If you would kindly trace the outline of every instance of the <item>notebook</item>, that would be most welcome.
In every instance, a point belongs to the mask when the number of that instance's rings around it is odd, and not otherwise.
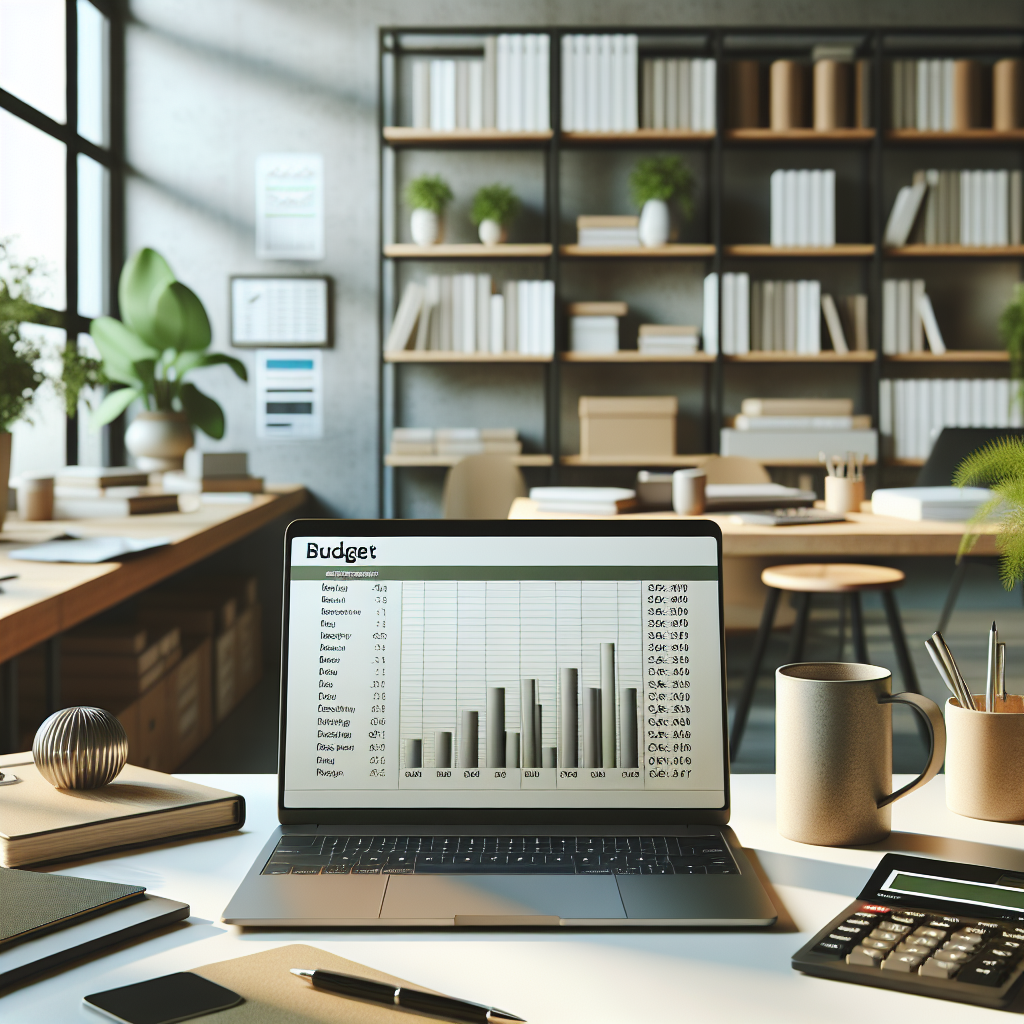
[[[79,858],[90,854],[240,828],[245,820],[244,799],[238,795],[193,783],[128,764],[111,784],[96,790],[57,790],[38,773],[29,752],[0,756],[0,767],[7,776],[13,774],[19,781],[3,788],[3,799],[0,803],[0,866],[13,867]]]

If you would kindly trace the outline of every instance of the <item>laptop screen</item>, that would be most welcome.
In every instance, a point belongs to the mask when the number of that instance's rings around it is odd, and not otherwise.
[[[645,535],[617,526],[587,535],[543,524],[431,524],[309,521],[289,528],[284,653],[282,808],[624,808],[641,809],[724,808],[726,784],[718,539],[703,523],[689,536],[661,528]]]

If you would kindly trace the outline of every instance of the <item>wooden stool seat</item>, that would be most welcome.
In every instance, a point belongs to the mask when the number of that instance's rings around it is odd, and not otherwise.
[[[887,590],[900,586],[905,581],[905,574],[899,570],[883,566],[839,563],[828,564],[813,563],[773,566],[762,571],[761,579],[766,586],[789,592],[814,593],[846,593]]]

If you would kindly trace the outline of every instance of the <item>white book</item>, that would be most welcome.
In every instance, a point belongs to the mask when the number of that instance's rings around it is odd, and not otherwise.
[[[975,427],[983,427],[985,423],[983,384],[981,379],[975,378],[971,380],[971,419],[970,426]]]
[[[437,350],[449,352],[452,348],[452,285],[453,279],[451,275],[443,275],[439,277],[440,295],[438,306],[436,345]]]
[[[430,94],[430,68],[431,62],[426,60],[417,60],[412,62],[412,127],[422,129],[431,129]]]
[[[982,177],[983,221],[984,225],[983,244],[988,247],[994,246],[998,235],[997,222],[997,172],[991,168],[982,172],[978,172]]]
[[[735,273],[727,272],[722,275],[721,328],[721,341],[723,355],[736,355],[735,327],[736,309],[736,294]]]
[[[910,296],[911,308],[911,335],[910,352],[924,352],[924,336],[923,325],[920,310],[920,300],[925,294],[925,282],[921,279],[912,279],[911,284],[911,292]]]
[[[836,171],[830,168],[823,171],[823,213],[822,217],[824,232],[822,244],[827,247],[836,245]]]
[[[798,172],[794,170],[785,170],[783,174],[783,226],[782,230],[783,246],[790,247],[797,245],[797,208],[799,199],[798,188]]]
[[[481,130],[484,126],[484,61],[470,61],[469,66],[469,106],[468,127],[472,130]]]
[[[983,246],[987,244],[985,240],[985,205],[984,201],[985,189],[985,172],[981,170],[971,171],[971,199],[973,230],[976,245]]]
[[[624,130],[633,132],[637,129],[639,121],[638,82],[638,36],[634,34],[628,34],[625,38],[625,104],[624,108],[625,114]]]
[[[796,207],[795,240],[794,244],[798,247],[805,247],[810,245],[811,189],[811,171],[807,169],[801,169],[796,172],[797,179],[796,188]]]
[[[424,294],[423,286],[411,281],[406,287],[397,310],[385,343],[385,351],[396,351],[405,349],[408,345],[413,336],[413,332],[422,309]]]
[[[436,131],[443,130],[443,101],[444,83],[443,60],[431,60],[430,65],[430,129]]]
[[[945,425],[945,381],[938,379],[930,379],[929,384],[929,399],[930,421],[928,443],[928,452],[933,446],[936,439]]]
[[[611,130],[616,131],[624,131],[626,123],[626,106],[625,83],[626,61],[626,36],[622,34],[615,34],[611,38]]]
[[[799,279],[796,283],[796,353],[801,354],[808,354],[807,330],[808,326],[807,309],[807,289],[808,281]]]
[[[895,457],[892,441],[893,437],[893,380],[889,378],[882,378],[879,382],[879,411],[878,416],[879,432],[883,442],[883,454],[888,457]]]
[[[807,284],[807,342],[809,354],[821,354],[821,282],[817,280],[809,280]]]
[[[893,279],[883,279],[883,285],[882,350],[885,355],[897,355],[898,342],[897,317],[897,281]]]
[[[589,131],[599,131],[599,96],[600,92],[598,78],[599,57],[598,52],[598,38],[595,34],[586,35],[586,80],[585,93],[586,115],[585,129]]]
[[[438,275],[432,274],[425,277],[423,306],[417,326],[417,330],[414,347],[418,351],[424,351],[436,347],[436,339],[438,315],[438,309],[440,302],[440,279]]]
[[[716,98],[717,94],[716,81],[716,60],[706,58],[703,62],[704,68],[704,83],[703,94],[704,110],[702,119],[704,126],[704,130],[711,131],[716,129]]]
[[[456,91],[456,62],[452,60],[442,61],[443,71],[443,130],[452,132],[456,127],[456,106],[457,102]]]
[[[970,519],[977,509],[992,496],[992,492],[985,488],[960,488],[947,486],[933,487],[879,488],[872,493],[872,510],[874,514],[910,520],[927,520],[964,521]]]
[[[717,354],[719,350],[718,314],[719,310],[718,295],[718,273],[710,273],[704,278],[703,293],[702,334],[704,351],[710,354]]]
[[[532,335],[532,292],[529,281],[519,281],[517,294],[518,302],[518,351],[525,354],[535,354],[534,339]]]
[[[943,402],[944,420],[944,426],[954,427],[958,426],[957,417],[958,387],[959,381],[955,379],[945,379]]]
[[[561,130],[566,131],[571,131],[575,129],[574,112],[575,87],[575,35],[562,35],[561,44]]]
[[[537,130],[546,131],[551,128],[550,103],[550,36],[546,34],[540,34],[537,38],[537,72],[536,111],[535,118]]]
[[[495,128],[497,124],[497,36],[486,36],[484,43],[483,115],[483,128]]]
[[[455,61],[455,128],[460,129],[467,129],[469,125],[469,62],[463,60]]]
[[[971,412],[971,384],[968,378],[960,378],[957,382],[956,426],[963,428],[970,427],[972,419]]]
[[[692,59],[690,63],[691,71],[691,126],[694,131],[702,131],[707,130],[704,121],[704,111],[705,107],[704,94],[705,83],[701,59]]]
[[[750,278],[748,273],[737,273],[735,277],[735,296],[736,308],[734,328],[735,332],[735,354],[741,354],[750,353]]]
[[[983,426],[990,428],[998,427],[996,408],[997,401],[996,390],[996,379],[987,377],[984,381],[985,420]]]
[[[912,330],[913,308],[911,298],[912,292],[911,281],[907,279],[898,279],[897,284],[897,354],[905,354],[911,352],[912,342]]]
[[[1020,170],[1011,170],[1009,174],[1008,187],[1008,245],[1020,245],[1024,236],[1022,229],[1022,221],[1024,214],[1024,176]]]
[[[848,353],[849,349],[838,311],[833,296],[828,293],[821,293],[821,308],[827,327],[834,351],[841,353]]]
[[[652,126],[656,129],[666,129],[665,115],[666,99],[666,59],[657,57],[653,62],[652,93]]]
[[[824,183],[823,170],[813,168],[810,172],[808,244],[814,246],[824,245]]]
[[[678,91],[677,102],[677,109],[680,129],[689,130],[692,126],[691,103],[691,73],[690,66],[692,62],[688,59],[678,59],[677,84]]]
[[[959,226],[960,244],[967,246],[971,244],[970,205],[970,171],[964,170],[959,173],[959,200],[960,222]]]
[[[930,449],[930,433],[931,423],[930,398],[930,381],[924,378],[913,380],[915,396],[915,407],[916,421],[914,425],[915,437],[914,458],[926,459]]]
[[[799,309],[798,298],[798,282],[791,280],[783,282],[783,299],[784,303],[783,322],[784,351],[791,352],[798,352]]]
[[[492,288],[491,274],[475,274],[476,284],[475,311],[476,317],[475,345],[474,350],[480,352],[487,352],[491,351],[490,342],[490,299]]]
[[[521,129],[528,131],[537,130],[536,111],[537,113],[538,59],[537,35],[533,34],[521,35],[523,53],[522,62],[523,89],[522,110],[522,120]]]
[[[1007,169],[995,170],[995,245],[1004,246],[1009,244],[1009,191],[1010,173]]]
[[[928,130],[930,126],[930,106],[929,102],[930,86],[929,66],[927,60],[919,60],[915,62],[916,72],[916,129],[922,131]]]
[[[669,129],[675,129],[679,128],[678,103],[678,60],[668,58],[665,62],[665,127]]]
[[[776,281],[763,281],[761,289],[761,349],[767,351],[772,351],[776,348],[774,324],[775,320],[776,292]]]
[[[906,459],[906,442],[905,419],[906,397],[906,379],[901,378],[892,381],[893,397],[893,438],[892,449],[893,457],[897,459]]]
[[[553,356],[555,351],[555,285],[553,280],[543,281],[543,319],[545,344],[544,349],[544,354]]]
[[[506,281],[503,286],[504,310],[505,319],[503,333],[505,351],[513,352],[518,350],[518,283],[514,281]]]
[[[532,281],[531,286],[531,298],[532,304],[531,313],[534,337],[534,353],[540,355],[546,354],[546,332],[544,322],[544,309],[545,305],[544,294],[544,281]]]
[[[598,76],[599,84],[598,113],[599,131],[610,131],[612,127],[612,57],[611,49],[612,36],[608,34],[598,35]]]
[[[934,311],[930,298],[924,291],[918,298],[917,309],[919,319],[922,325],[923,333],[928,343],[930,351],[935,354],[941,354],[946,352],[946,347]]]
[[[778,247],[784,245],[783,236],[784,180],[785,171],[777,169],[770,174],[770,245]]]
[[[928,190],[927,184],[921,183],[913,185],[902,186],[898,192],[885,227],[883,243],[887,247],[899,247],[906,244]]]
[[[943,119],[942,102],[943,96],[942,63],[941,59],[930,59],[928,63],[928,118],[930,130],[943,131]]]
[[[587,56],[588,50],[587,35],[578,34],[573,37],[574,63],[574,78],[573,82],[574,98],[574,130],[587,130],[587,91],[588,69]]]
[[[942,60],[942,130],[950,132],[953,128],[954,90],[954,61],[950,59]]]
[[[459,352],[463,352],[463,326],[464,304],[463,297],[464,277],[460,274],[450,276],[451,300],[451,332],[448,350]]]
[[[489,304],[490,321],[489,326],[489,352],[496,354],[503,352],[505,348],[504,328],[505,324],[505,303],[504,295],[499,293],[490,295]]]
[[[878,434],[874,429],[773,431],[739,430],[732,428],[722,428],[720,436],[720,452],[723,456],[738,455],[763,461],[781,458],[816,460],[821,449],[830,452],[850,452],[864,456],[867,461],[876,462],[878,452]]]
[[[534,55],[530,44],[531,36],[522,34],[513,34],[511,52],[512,66],[512,94],[511,119],[512,129],[516,131],[526,131],[529,120],[532,120],[533,92],[535,87],[534,64]]]
[[[995,379],[995,398],[994,405],[996,417],[995,427],[1000,428],[1009,427],[1009,380],[1005,378]]]

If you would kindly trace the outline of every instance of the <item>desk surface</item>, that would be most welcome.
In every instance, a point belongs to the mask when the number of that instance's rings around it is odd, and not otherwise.
[[[19,578],[0,585],[0,663],[131,597],[224,548],[275,519],[301,508],[308,494],[300,485],[285,485],[255,496],[251,505],[202,504],[197,511],[133,516],[124,518],[34,522],[7,521],[0,533],[0,576],[17,573]],[[37,563],[11,560],[8,552],[57,537],[67,531],[83,537],[122,536],[137,538],[170,538],[171,545],[120,561],[86,565]]]
[[[738,522],[729,514],[689,517],[679,516],[670,511],[664,511],[605,516],[537,512],[536,502],[528,498],[516,498],[510,509],[508,519],[605,519],[611,521],[656,520],[677,520],[691,518],[708,518],[718,523],[723,533],[723,553],[725,557],[750,556],[843,557],[951,556],[956,554],[965,528],[965,523],[933,521],[912,521],[880,516],[869,513],[850,513],[844,523],[778,527],[750,525]],[[982,534],[973,552],[976,556],[996,554],[995,539],[996,527],[986,526],[979,530]]]
[[[242,930],[219,922],[221,912],[276,823],[276,776],[186,776],[245,794],[249,817],[243,832],[101,859],[59,869],[68,874],[148,886],[150,893],[188,902],[193,910],[189,923],[0,995],[0,1018],[7,1024],[96,1020],[80,1003],[82,995],[293,942],[306,942],[430,987],[511,1009],[535,1024],[658,1024],[685,1020],[700,1024],[792,1024],[827,1021],[833,1024],[922,1019],[932,1024],[958,1024],[997,1019],[996,1011],[808,977],[791,970],[789,956],[855,896],[884,852],[904,852],[997,865],[1019,872],[1024,866],[1024,833],[1020,826],[976,821],[956,816],[945,808],[943,775],[893,806],[893,836],[871,848],[835,849],[799,845],[778,836],[774,824],[774,776],[733,776],[734,810],[732,828],[762,866],[793,925],[766,931],[541,931],[527,932]]]

